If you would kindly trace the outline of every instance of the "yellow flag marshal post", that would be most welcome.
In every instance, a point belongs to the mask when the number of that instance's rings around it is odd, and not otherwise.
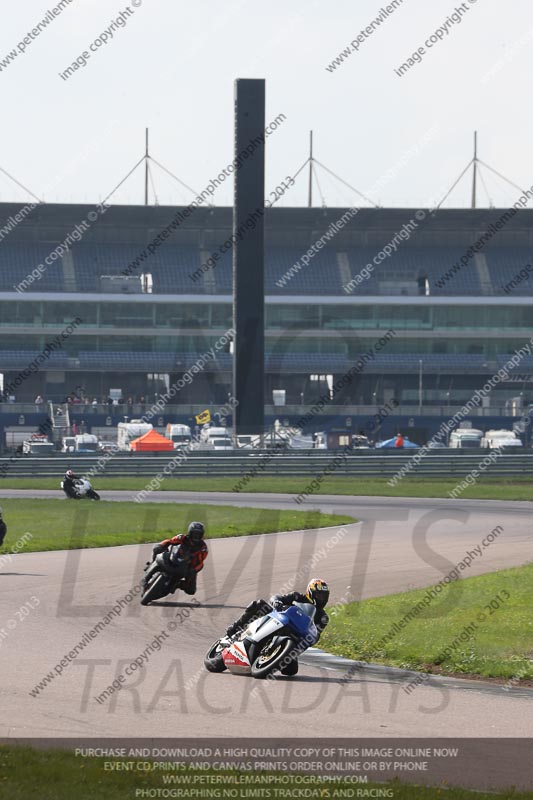
[[[211,422],[211,418],[210,411],[207,409],[195,416],[196,423],[199,425],[207,424],[207,423]]]

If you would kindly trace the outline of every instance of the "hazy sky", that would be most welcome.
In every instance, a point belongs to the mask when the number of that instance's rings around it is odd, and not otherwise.
[[[267,120],[285,113],[287,120],[267,141],[267,191],[296,171],[307,158],[309,129],[314,129],[316,158],[381,205],[424,207],[441,198],[471,158],[473,130],[479,130],[479,156],[524,189],[533,184],[530,54],[533,41],[533,8],[531,0],[512,0],[506,4],[493,0],[403,0],[335,71],[325,69],[379,15],[387,0],[270,0],[269,4],[239,0],[131,0],[129,8],[122,0],[74,0],[0,72],[2,99],[2,167],[40,197],[50,202],[98,202],[120,181],[143,154],[145,126],[150,128],[152,155],[198,192],[232,159],[234,80],[240,76],[267,79]],[[0,64],[56,4],[51,0],[5,0],[0,31]],[[154,166],[154,178],[160,204],[183,204],[193,198]],[[319,179],[327,206],[356,204],[357,196],[320,170]],[[143,203],[143,177],[140,170],[113,196],[112,203]],[[519,194],[485,171],[487,187],[494,205],[507,207]],[[277,205],[298,207],[307,203],[306,177],[302,176]],[[0,174],[0,201],[25,201],[29,197]],[[88,48],[121,13],[126,26],[116,28],[107,44],[92,53]],[[470,182],[465,181],[445,205],[461,207],[470,203]],[[91,54],[87,64],[65,81],[60,76],[84,50]],[[228,180],[213,196],[216,206],[232,203],[232,181]],[[394,72],[421,46],[423,58],[400,77]],[[440,27],[442,39],[429,48],[423,44]],[[460,7],[461,23],[449,18]],[[481,185],[481,205],[489,203]]]

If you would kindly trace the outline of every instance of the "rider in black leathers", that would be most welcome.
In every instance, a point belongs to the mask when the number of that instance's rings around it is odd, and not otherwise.
[[[65,493],[69,497],[73,498],[77,498],[78,496],[75,490],[75,481],[81,479],[81,476],[75,475],[73,471],[70,469],[66,471],[63,481],[63,489]]]
[[[248,605],[242,615],[227,628],[226,634],[230,639],[246,628],[250,622],[263,616],[274,610],[280,610],[289,606],[294,602],[311,604],[316,607],[314,623],[320,635],[329,622],[329,618],[324,609],[329,599],[329,589],[325,581],[315,578],[310,581],[304,594],[297,592],[293,592],[283,595],[279,594],[272,597],[269,602],[262,599],[255,600]],[[295,657],[281,672],[285,675],[296,675],[298,671],[298,662]]]

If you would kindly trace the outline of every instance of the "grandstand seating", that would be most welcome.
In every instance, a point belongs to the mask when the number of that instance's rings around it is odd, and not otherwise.
[[[507,295],[516,293],[516,296],[524,295],[529,296],[533,295],[533,272],[529,273],[529,279],[520,279],[512,288],[507,285],[529,264],[533,268],[533,250],[525,247],[503,247],[487,249],[485,253],[494,295]]]
[[[111,351],[105,352],[81,351],[74,357],[61,352],[52,352],[47,360],[48,367],[59,369],[71,367],[90,371],[107,370],[115,372],[140,371],[179,373],[189,370],[201,359],[202,353],[172,353]],[[377,354],[373,360],[365,364],[364,373],[379,373],[418,372],[422,360],[424,372],[480,372],[495,371],[507,362],[511,355],[503,355],[494,360],[488,360],[485,356],[472,354],[387,353]],[[336,374],[344,373],[357,363],[357,354],[350,356],[337,353],[265,353],[266,372]],[[0,370],[23,370],[40,355],[38,351],[14,350],[0,353]],[[232,370],[232,356],[227,353],[217,353],[215,359],[210,359],[204,367],[205,372],[221,371],[228,372]],[[533,356],[522,358],[516,371],[533,370]]]
[[[411,282],[415,294],[416,280],[423,275],[428,278],[431,295],[481,295],[481,286],[474,263],[470,262],[453,275],[441,288],[437,284],[464,254],[464,249],[456,248],[447,248],[409,247],[400,245],[397,251],[374,268],[369,277],[353,289],[352,295],[381,295],[385,293],[380,286],[383,282]],[[358,275],[365,266],[373,263],[373,259],[380,250],[376,247],[347,251],[352,277]]]
[[[165,243],[143,260],[139,260],[144,248],[129,244],[96,244],[83,241],[71,247],[76,289],[82,292],[100,292],[100,275],[117,275],[129,268],[132,275],[148,272],[153,276],[153,293],[232,294],[232,250],[223,254],[206,280],[203,275],[194,281],[190,277],[201,265],[201,253],[197,246]],[[350,292],[351,296],[389,294],[395,283],[398,287],[393,293],[402,293],[402,286],[409,286],[409,295],[418,293],[416,282],[420,276],[427,276],[432,296],[478,296],[483,293],[475,263],[472,259],[441,285],[437,285],[465,252],[462,248],[436,248],[400,246],[397,251],[374,268],[370,275]],[[332,247],[323,248],[309,263],[290,277],[286,273],[299,262],[305,250],[301,247],[267,247],[265,258],[265,294],[277,296],[290,295],[345,296],[336,250]],[[0,249],[0,291],[11,291],[55,249],[56,243],[45,244],[5,242]],[[517,276],[526,264],[533,264],[533,252],[528,248],[493,247],[484,251],[491,281],[490,294],[505,295],[504,287]],[[30,283],[24,290],[30,292],[65,291],[62,263],[59,259],[45,269],[41,278]],[[365,266],[371,263],[379,248],[346,249],[351,277],[358,275]],[[511,291],[533,296],[533,272],[529,280],[521,280]]]
[[[154,293],[171,291],[193,293],[200,291],[201,283],[194,284],[189,276],[199,265],[199,250],[191,246],[161,245],[152,256],[142,247],[126,244],[90,244],[81,241],[72,248],[76,281],[80,291],[100,292],[100,275],[118,275],[124,272],[137,276],[145,272],[152,273]],[[144,251],[145,258],[141,260]]]
[[[57,246],[57,243],[43,244],[32,243],[16,244],[6,242],[1,244],[0,251],[0,291],[14,291],[16,286],[26,279],[30,273],[42,264],[46,268],[41,272],[35,274],[40,276],[21,288],[21,291],[32,292],[63,291],[63,274],[60,260],[54,262],[49,266],[45,265],[45,260]]]
[[[0,355],[0,370],[24,370],[42,354],[42,351],[15,350],[9,351],[3,350]],[[64,351],[51,351],[45,362],[42,362],[44,366],[61,369],[70,365],[69,357]]]
[[[495,362],[483,355],[475,354],[465,354],[415,353],[378,353],[373,361],[365,367],[365,372],[376,371],[390,372],[419,371],[421,361],[424,372],[435,372],[478,371],[487,372],[487,369],[495,366]]]

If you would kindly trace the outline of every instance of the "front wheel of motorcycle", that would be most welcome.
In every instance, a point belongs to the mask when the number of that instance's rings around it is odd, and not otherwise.
[[[219,639],[209,649],[204,659],[204,665],[207,670],[214,673],[223,672],[226,668],[221,654],[226,645],[222,645]]]
[[[251,666],[251,673],[252,677],[261,679],[267,677],[275,671],[282,668],[292,660],[289,657],[290,652],[294,649],[294,640],[281,639],[275,639],[267,643]]]
[[[161,598],[168,594],[167,579],[165,575],[159,572],[154,575],[149,581],[142,596],[140,601],[142,605],[147,605],[154,600]]]
[[[95,491],[91,489],[87,494],[88,497],[96,501],[100,500],[100,495]]]

